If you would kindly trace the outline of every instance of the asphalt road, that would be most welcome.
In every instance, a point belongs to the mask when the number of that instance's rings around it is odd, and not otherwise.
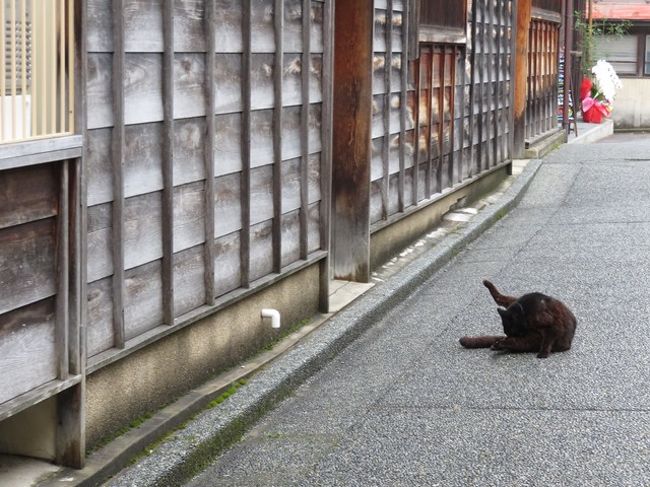
[[[547,157],[521,204],[471,245],[404,302],[289,397],[189,484],[196,486],[369,486],[373,485],[480,486],[650,486],[650,141],[650,137],[613,138],[606,144],[566,146]],[[502,291],[515,295],[536,290],[562,299],[579,319],[573,350],[538,360],[534,354],[506,354],[484,350],[464,350],[457,342],[462,334],[499,333],[500,320],[490,296],[480,281],[489,277]]]

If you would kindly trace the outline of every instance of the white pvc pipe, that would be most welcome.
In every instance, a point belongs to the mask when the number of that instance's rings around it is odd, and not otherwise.
[[[275,329],[279,329],[281,325],[280,314],[278,310],[274,309],[261,309],[261,318],[271,318],[271,326]]]

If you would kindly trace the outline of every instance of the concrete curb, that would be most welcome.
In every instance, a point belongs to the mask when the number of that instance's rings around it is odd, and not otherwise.
[[[598,125],[590,128],[590,129],[574,138],[570,138],[567,143],[570,144],[583,144],[592,143],[607,137],[614,133],[614,124],[613,120],[609,119]]]
[[[312,333],[306,341],[279,358],[256,375],[234,395],[217,407],[204,411],[137,463],[121,472],[106,484],[112,486],[164,486],[179,485],[200,471],[227,446],[238,439],[254,422],[312,375],[367,329],[382,318],[386,312],[397,305],[457,254],[503,216],[519,202],[541,165],[540,160],[531,160],[523,171],[495,204],[486,208],[455,234],[445,238],[434,248],[409,264],[383,284],[374,288],[330,319],[327,324]]]

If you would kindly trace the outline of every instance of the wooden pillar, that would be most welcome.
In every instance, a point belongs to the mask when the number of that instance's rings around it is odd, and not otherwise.
[[[567,133],[570,131],[569,116],[569,97],[572,91],[575,92],[575,87],[572,86],[572,53],[574,33],[573,18],[573,14],[574,4],[573,0],[566,0],[564,24],[565,35],[564,36],[564,84],[563,107],[563,127]]]
[[[526,100],[526,85],[528,69],[528,48],[532,1],[530,0],[517,0],[516,17],[516,28],[514,52],[514,69],[515,73],[514,82],[513,128],[514,136],[514,158],[519,158],[523,157],[525,146],[525,122]]]
[[[369,223],[371,142],[372,67],[372,43],[374,16],[373,0],[360,0],[354,2],[338,1],[335,10],[335,54],[333,106],[332,217],[332,263],[334,277],[362,282],[369,281],[370,240]]]

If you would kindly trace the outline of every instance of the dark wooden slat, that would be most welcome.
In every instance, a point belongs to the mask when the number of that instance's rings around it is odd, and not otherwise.
[[[501,137],[500,132],[500,123],[502,112],[504,105],[501,98],[503,80],[501,78],[501,42],[502,38],[501,34],[502,24],[502,2],[496,1],[496,45],[495,68],[495,101],[494,124],[494,140],[493,157],[495,165],[503,160],[502,153],[499,149]]]
[[[334,70],[333,61],[333,0],[326,0],[323,9],[323,46],[324,50],[323,57],[322,81],[323,99],[322,122],[322,145],[320,178],[321,190],[320,217],[320,249],[328,252],[328,257],[320,263],[319,301],[319,311],[323,313],[329,312],[329,297],[331,265],[330,239],[331,217],[331,200],[330,196],[332,164],[332,113],[333,93],[332,78]]]
[[[204,223],[205,233],[204,256],[204,272],[205,304],[211,306],[215,303],[215,268],[214,264],[215,232],[215,174],[214,165],[215,143],[215,109],[216,97],[214,76],[216,67],[215,56],[216,18],[214,1],[208,0],[206,4],[205,17],[206,51],[205,85],[206,93],[206,134],[204,152],[205,189],[205,218]]]
[[[174,164],[174,1],[166,0],[163,4],[163,31],[164,41],[163,64],[163,115],[162,158],[163,191],[162,198],[162,246],[163,250],[162,269],[163,304],[163,322],[168,325],[173,325],[175,316],[174,305],[174,256],[173,252],[174,228],[173,170]]]
[[[414,117],[414,154],[414,162],[412,170],[413,192],[413,205],[417,207],[418,201],[419,175],[420,159],[420,109],[421,95],[422,73],[422,55],[420,52],[420,56],[416,59],[414,69],[416,69],[416,74],[415,78],[416,84],[415,88]]]
[[[69,163],[66,161],[61,163],[59,201],[59,207],[57,219],[57,262],[56,266],[57,284],[56,307],[56,325],[55,329],[56,351],[58,359],[58,378],[65,381],[69,375],[68,341],[69,333],[69,208]]]
[[[407,93],[408,73],[409,65],[407,53],[409,52],[409,24],[408,19],[410,14],[409,10],[410,2],[403,2],[402,21],[402,34],[401,38],[402,46],[400,61],[401,72],[400,111],[400,127],[399,150],[398,200],[398,211],[403,212],[406,206],[405,201],[405,179],[406,135],[407,99]]]
[[[510,69],[509,73],[510,83],[509,96],[508,123],[509,132],[508,135],[508,158],[512,160],[515,156],[514,150],[515,142],[514,133],[515,135],[515,93],[516,89],[515,84],[516,77],[515,66],[516,68],[515,58],[517,47],[516,23],[517,19],[517,2],[510,0],[511,10],[509,22],[511,30],[509,50],[510,48]]]
[[[427,87],[428,93],[426,107],[427,105],[428,133],[426,146],[427,148],[427,162],[425,174],[425,199],[430,198],[433,192],[432,188],[433,166],[432,156],[433,112],[433,74],[434,52],[434,48],[430,48],[431,55],[430,62],[427,66],[428,71],[427,76],[428,85]],[[439,90],[439,94],[442,90],[442,84]]]
[[[479,43],[480,47],[480,57],[475,69],[478,73],[479,80],[478,87],[478,107],[479,111],[478,124],[478,146],[477,165],[479,174],[485,169],[484,158],[485,147],[483,142],[485,125],[487,114],[485,107],[485,92],[484,81],[486,74],[486,70],[485,65],[486,61],[485,50],[485,41],[486,33],[485,20],[486,16],[485,11],[485,0],[477,0],[477,11],[481,12],[481,21],[476,23],[478,29],[480,25]]]
[[[242,99],[243,110],[242,117],[242,158],[241,187],[241,222],[242,228],[240,242],[241,276],[241,286],[247,289],[250,285],[250,268],[251,216],[250,212],[251,168],[251,56],[251,0],[244,0],[242,16],[243,48],[241,77]]]
[[[389,201],[389,195],[390,167],[389,163],[390,151],[390,132],[391,96],[392,88],[391,84],[392,56],[392,21],[393,19],[392,0],[387,0],[386,23],[384,31],[385,37],[385,45],[384,86],[385,91],[383,119],[384,123],[384,135],[382,147],[382,155],[383,171],[381,196],[382,198],[382,219],[387,219],[388,215]]]
[[[82,161],[81,158],[70,161],[70,215],[69,219],[70,231],[69,253],[70,257],[69,268],[69,315],[68,350],[69,372],[72,375],[80,374],[83,369],[81,362],[81,312],[82,298],[81,269],[82,263],[81,244],[82,240],[81,217],[82,208],[81,183],[82,175],[81,171]]]
[[[466,65],[467,47],[459,47],[460,63],[461,68],[460,79],[460,91],[461,95],[460,102],[460,114],[459,118],[460,122],[460,140],[459,155],[457,167],[457,177],[456,182],[460,183],[464,180],[463,173],[463,169],[466,158],[465,143],[465,127],[464,123],[465,119],[465,109],[466,103],[465,99],[466,79]]]
[[[114,48],[112,85],[113,93],[113,117],[114,121],[113,134],[112,166],[113,178],[112,230],[113,246],[113,310],[114,344],[117,348],[123,348],[125,343],[124,320],[124,184],[123,178],[125,139],[124,112],[125,108],[124,95],[124,72],[125,62],[124,39],[124,27],[125,21],[124,0],[114,0],[113,5],[113,44]]]
[[[450,90],[450,140],[448,162],[448,183],[449,187],[453,187],[454,181],[455,153],[454,147],[455,143],[455,133],[456,129],[455,112],[456,86],[456,73],[457,55],[458,51],[456,46],[452,46],[450,52],[450,58],[451,62],[450,67],[450,79],[451,83]]]
[[[510,95],[512,91],[512,77],[508,68],[508,63],[503,61],[502,68],[504,82],[501,88],[501,102],[503,106],[501,113],[501,140],[502,160],[510,159],[510,148],[509,135],[505,134],[512,132],[512,123]],[[508,17],[510,10],[508,7],[513,3],[509,0],[501,6],[501,22],[503,26],[503,37],[501,41],[501,45],[503,49],[502,58],[509,59],[512,63],[512,51],[508,43],[508,26],[512,24],[512,17]],[[508,79],[509,92],[506,92],[505,78]]]
[[[487,62],[486,67],[488,82],[488,88],[486,97],[487,109],[486,131],[487,131],[486,149],[487,161],[487,168],[494,166],[496,162],[495,153],[494,155],[496,134],[491,133],[494,128],[494,121],[496,118],[496,101],[495,97],[496,87],[493,80],[492,59],[494,54],[492,47],[494,40],[492,37],[494,28],[493,23],[494,23],[493,0],[487,0],[486,16],[486,20],[484,24],[487,33],[486,40],[488,46],[486,60]],[[494,104],[494,110],[492,107]]]
[[[309,144],[309,77],[311,62],[310,42],[311,20],[311,0],[302,0],[302,38],[303,50],[302,54],[301,89],[302,97],[300,139],[301,137],[301,168],[300,172],[301,178],[300,192],[301,194],[300,223],[300,255],[301,259],[306,259],[308,254],[308,170]]]
[[[474,144],[474,132],[475,122],[474,118],[475,114],[476,70],[477,26],[476,16],[477,10],[477,1],[472,1],[472,20],[471,25],[472,33],[471,37],[470,66],[469,121],[469,166],[468,177],[474,176],[475,162],[475,157],[477,157],[477,151]]]
[[[283,41],[284,17],[284,0],[275,0],[274,7],[274,36],[275,40],[274,85],[273,144],[274,159],[273,174],[273,206],[274,210],[273,221],[273,272],[280,273],[282,264],[282,138],[283,100],[282,96],[283,86],[283,68],[284,64]]]
[[[442,169],[444,158],[444,142],[443,138],[444,134],[444,127],[445,123],[444,119],[445,81],[446,59],[447,51],[445,47],[440,48],[440,82],[438,96],[438,159],[436,170],[436,192],[441,193],[443,188],[442,181]],[[433,117],[431,113],[431,126],[433,125],[432,121]],[[453,121],[451,123],[453,127]]]

